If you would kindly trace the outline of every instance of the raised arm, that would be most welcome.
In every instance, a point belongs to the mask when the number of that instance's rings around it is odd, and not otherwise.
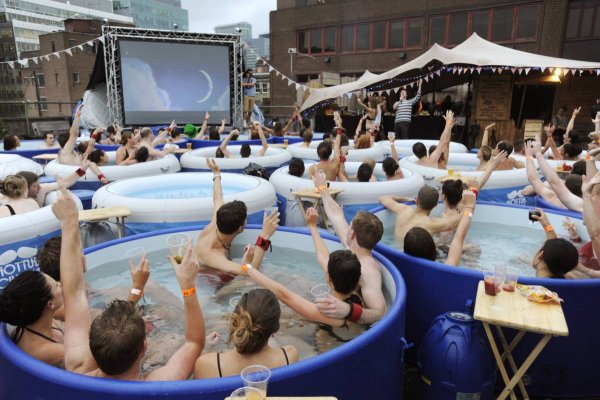
[[[304,319],[333,326],[342,326],[345,324],[345,320],[341,319],[335,319],[327,317],[320,312],[315,304],[305,299],[287,288],[283,285],[269,278],[256,269],[248,268],[247,271],[248,276],[261,286],[272,291],[279,300],[290,307],[304,318]]]
[[[420,100],[421,96],[421,92],[422,80],[419,80],[418,85],[418,90],[416,96],[412,99],[411,100],[412,105],[414,105]]]
[[[481,147],[484,146],[488,145],[489,139],[489,133],[490,129],[494,127],[496,123],[492,123],[485,127],[481,143]]]
[[[565,184],[556,173],[553,168],[544,158],[541,152],[539,139],[537,135],[533,144],[535,155],[542,173],[561,202],[568,208],[572,210],[582,212],[583,210],[583,200],[569,191]]]
[[[205,134],[210,116],[209,112],[207,111],[205,114],[203,122],[199,131],[195,138],[195,139],[199,139]]]
[[[65,370],[81,373],[94,369],[96,365],[89,347],[89,334],[91,322],[83,275],[83,266],[81,252],[81,246],[78,215],[78,209],[70,194],[65,188],[61,187],[58,199],[52,206],[52,211],[61,222],[62,238],[60,261],[61,284],[64,302],[65,318],[64,350],[65,354]]]
[[[462,195],[464,206],[459,224],[453,238],[445,264],[455,266],[459,265],[462,254],[464,243],[464,241],[469,229],[473,212],[475,207],[476,197],[474,193],[468,190],[464,190]]]
[[[452,129],[455,123],[454,114],[451,110],[447,110],[446,114],[443,118],[446,120],[446,124],[437,146],[433,153],[429,157],[429,159],[436,163],[437,163],[442,154],[445,147],[450,142],[451,134]]]
[[[491,159],[488,163],[478,183],[478,190],[481,190],[485,185],[493,172],[498,166],[501,162],[507,158],[507,151],[502,151],[493,157]]]
[[[367,115],[363,115],[360,119],[358,123],[357,127],[355,131],[355,137],[359,137],[358,136],[362,130],[363,122],[366,120],[367,116]]]
[[[347,223],[342,209],[339,205],[331,196],[327,187],[326,175],[318,169],[312,178],[318,191],[320,192],[326,215],[330,222],[332,223],[337,236],[344,244],[349,227],[348,223]]]
[[[339,163],[340,161],[341,138],[342,134],[341,131],[341,127],[337,133],[334,141],[333,148],[333,157],[331,161],[335,163]]]
[[[587,152],[589,153],[587,155],[585,158],[586,162],[586,176],[591,177],[592,177],[598,173],[597,167],[596,166],[595,155],[600,153],[600,148],[598,148]]]
[[[213,214],[211,220],[211,224],[216,224],[216,215],[218,210],[223,204],[222,186],[220,169],[216,163],[214,159],[206,158],[206,163],[213,173]]]
[[[222,123],[218,129],[217,128],[217,133],[218,131],[219,135],[223,133],[225,129],[225,125],[226,121],[225,119],[222,119]]]
[[[65,144],[62,150],[68,153],[73,152],[79,133],[80,121],[81,111],[84,105],[81,103],[75,113],[74,119],[69,131],[69,139]]]
[[[328,275],[328,268],[329,252],[318,230],[317,225],[318,220],[319,216],[315,208],[311,207],[306,210],[306,222],[311,234],[317,257],[317,261],[323,270],[326,276]]]
[[[587,176],[583,176],[582,192],[583,194],[583,220],[589,235],[592,242],[593,250],[597,258],[600,254],[600,182],[600,172],[588,179]]]
[[[398,162],[399,160],[397,151],[395,147],[395,135],[390,141],[391,156],[394,160]]]
[[[263,131],[262,127],[259,124],[258,129],[258,133],[261,141],[262,147],[259,151],[257,155],[259,157],[264,156],[264,155],[268,149],[268,144]]]
[[[40,184],[40,189],[35,199],[39,206],[43,207],[47,194],[53,191],[57,190],[61,187],[70,188],[80,177],[81,172],[83,172],[82,177],[90,166],[89,160],[85,159],[81,161],[81,166],[79,169],[63,178],[59,176],[55,176],[55,182],[49,183]]]
[[[171,357],[165,366],[157,369],[147,375],[146,380],[153,381],[161,381],[184,380],[188,379],[193,371],[196,360],[200,355],[204,347],[205,341],[205,325],[201,307],[196,292],[196,277],[198,273],[198,264],[194,259],[192,241],[190,240],[187,247],[181,264],[178,264],[172,256],[168,258],[175,271],[176,277],[183,295],[185,326],[185,342]]]
[[[546,141],[546,147],[550,149],[555,160],[563,160],[564,158],[561,154],[557,147],[553,137],[549,136]]]
[[[536,170],[533,160],[534,151],[532,147],[525,147],[526,157],[526,169],[527,177],[529,181],[538,195],[542,196],[544,190],[550,190],[543,183],[539,177]]]
[[[566,128],[566,134],[568,135],[569,132],[574,129],[574,126],[575,120],[581,110],[581,107],[577,107],[579,108],[575,108],[569,121]]]
[[[390,195],[385,195],[387,196],[383,196],[378,199],[381,204],[387,209],[395,213],[398,213],[407,209],[409,206],[399,203],[395,197]]]
[[[547,217],[543,210],[539,208],[534,209],[540,213],[539,217],[538,215],[532,215],[531,218],[540,223],[543,228],[544,228],[546,235],[546,240],[553,239],[557,238],[558,237]]]
[[[229,134],[222,142],[219,147],[223,153],[226,159],[227,158],[231,158],[231,154],[227,148],[228,144],[233,137],[234,135],[238,133],[238,131],[234,129]]]

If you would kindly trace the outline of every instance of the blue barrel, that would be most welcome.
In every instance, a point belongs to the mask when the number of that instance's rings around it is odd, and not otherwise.
[[[495,364],[489,344],[480,323],[475,321],[470,315],[460,312],[448,312],[435,318],[431,326],[425,335],[419,353],[420,381],[421,399],[451,400],[462,399],[475,399],[480,400],[493,399],[495,372]]]

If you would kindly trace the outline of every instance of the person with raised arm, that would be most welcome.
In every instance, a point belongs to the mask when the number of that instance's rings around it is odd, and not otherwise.
[[[159,135],[155,138],[155,137],[151,129],[147,127],[141,129],[140,134],[140,140],[139,144],[138,151],[143,147],[147,149],[148,153],[148,161],[149,161],[161,158],[169,154],[173,153],[174,149],[170,146],[162,150],[158,150],[154,147],[156,142],[162,140],[161,135],[166,136],[167,132],[168,131],[164,131]]]
[[[583,221],[591,240],[592,252],[587,258],[593,259],[595,266],[600,265],[598,262],[598,256],[600,252],[600,173],[593,174],[595,175],[588,174],[591,178],[584,177],[582,186],[583,200]],[[600,277],[599,275],[594,277]]]
[[[206,158],[206,162],[213,173],[213,199],[214,209],[211,221],[200,233],[196,249],[196,257],[200,264],[200,268],[209,271],[218,271],[236,275],[241,274],[240,264],[230,260],[230,250],[233,240],[243,231],[247,218],[247,208],[244,202],[236,200],[223,204],[220,170],[214,160]],[[279,223],[279,212],[275,211],[269,215],[264,215],[262,232],[257,239],[253,258],[251,263],[254,268],[260,268],[265,252],[271,248],[270,238],[274,234]]]
[[[536,194],[542,197],[546,201],[558,207],[562,208],[566,208],[563,204],[559,199],[554,191],[549,187],[544,184],[539,177],[536,169],[534,163],[533,158],[535,154],[534,149],[532,145],[528,145],[525,149],[526,159],[526,170],[528,179],[533,188]]]
[[[418,85],[418,90],[416,96],[411,99],[407,99],[407,93],[406,89],[401,89],[399,99],[393,106],[393,110],[395,110],[394,131],[396,135],[396,138],[403,139],[409,139],[410,126],[412,115],[412,107],[421,99],[421,90],[422,80],[419,80]]]
[[[146,334],[145,323],[136,305],[130,301],[115,300],[91,324],[80,253],[80,240],[77,208],[66,189],[61,188],[61,194],[51,209],[61,222],[62,236],[60,269],[65,311],[65,330],[64,341],[65,369],[72,372],[93,376],[124,380],[139,380],[158,381],[181,380],[189,378],[197,358],[203,349],[205,338],[202,312],[195,290],[195,281],[198,271],[197,263],[193,259],[191,240],[188,245],[181,264],[177,264],[173,258],[169,257],[183,294],[185,319],[185,342],[165,365],[144,376],[140,372],[140,365],[146,349]]]
[[[380,319],[386,313],[386,305],[382,290],[381,265],[373,258],[372,251],[383,235],[383,226],[380,220],[373,214],[365,211],[359,211],[352,220],[350,224],[347,223],[342,209],[331,196],[327,187],[327,178],[325,174],[319,171],[313,177],[313,181],[322,199],[326,215],[333,225],[336,234],[344,246],[357,256],[360,262],[362,277],[359,282],[361,293],[365,306],[355,321],[364,324],[371,323]],[[342,319],[351,314],[353,310],[352,306],[338,299],[331,297],[317,302],[318,309],[328,317]]]
[[[569,189],[566,184],[558,175],[553,168],[545,159],[541,151],[541,144],[537,135],[532,143],[534,153],[540,169],[542,173],[545,177],[551,188],[564,206],[571,210],[581,212],[583,211],[583,201],[580,196],[575,195],[572,191],[577,191],[576,184],[572,187],[570,186],[572,190]]]
[[[388,181],[392,180],[403,179],[404,177],[401,169],[398,162],[398,154],[395,145],[395,136],[390,136],[389,139],[390,142],[391,156],[384,159],[382,163],[382,168],[385,174]]]
[[[412,148],[413,152],[418,159],[415,163],[421,165],[433,168],[438,168],[438,162],[448,142],[450,141],[452,129],[455,123],[454,115],[452,111],[448,110],[443,118],[445,119],[446,123],[438,144],[436,148],[428,158],[427,154],[427,150],[424,144],[420,142],[415,143]]]
[[[81,159],[81,155],[77,154],[75,151],[76,142],[79,135],[79,126],[81,111],[83,107],[83,102],[77,108],[73,122],[68,133],[63,133],[58,136],[58,141],[61,148],[58,153],[58,160],[60,164],[69,165],[80,165]],[[91,140],[86,152],[92,151],[93,147]]]
[[[345,162],[345,157],[341,157],[340,154],[341,140],[343,132],[342,125],[342,120],[339,114],[337,112],[334,116],[336,136],[333,146],[330,141],[324,140],[317,146],[317,153],[319,158],[319,162],[310,166],[309,171],[309,176],[314,176],[319,170],[324,172],[328,180],[335,181],[338,176],[340,168],[340,163]],[[329,159],[332,154],[333,151],[333,159]]]

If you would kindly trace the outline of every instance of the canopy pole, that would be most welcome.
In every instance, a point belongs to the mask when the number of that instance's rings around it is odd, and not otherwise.
[[[467,98],[465,112],[465,124],[464,131],[463,129],[464,134],[462,142],[470,149],[469,142],[469,131],[470,107],[471,89],[472,79],[472,75],[471,73],[469,77]],[[474,140],[473,143],[474,145]]]
[[[528,85],[525,84],[524,87],[523,94],[522,94],[520,106],[519,113],[518,115],[516,128],[518,129],[521,123],[522,114],[524,105],[524,102]]]

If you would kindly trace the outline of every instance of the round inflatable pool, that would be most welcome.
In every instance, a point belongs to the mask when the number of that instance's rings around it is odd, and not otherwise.
[[[269,147],[264,155],[260,157],[256,157],[252,156],[261,150],[262,146],[251,145],[251,156],[246,158],[241,158],[240,153],[241,145],[229,145],[228,148],[233,157],[231,158],[215,158],[215,154],[218,147],[206,147],[194,150],[181,156],[181,165],[184,171],[211,171],[206,162],[206,157],[213,158],[221,170],[227,172],[240,172],[251,163],[257,164],[263,167],[270,173],[289,162],[291,158],[290,153],[284,149],[273,147]]]
[[[534,205],[534,198],[523,196],[520,189],[529,184],[525,168],[521,169],[517,169],[493,172],[484,188],[479,194],[479,200],[520,205]],[[479,164],[476,154],[466,153],[457,153],[450,155],[448,162],[448,168],[454,168],[454,174],[464,178],[480,178],[484,171],[475,171]],[[426,184],[434,187],[440,189],[441,185],[440,178],[448,176],[448,171],[441,169],[428,167],[416,164],[417,156],[411,156],[405,158],[400,161],[400,165],[404,168],[408,169],[422,176]]]
[[[299,143],[303,141],[301,136],[300,138],[299,133],[295,134],[297,135],[272,136],[273,143],[278,144],[284,144],[286,140],[287,140],[288,145],[289,144]],[[315,132],[314,131],[312,140],[314,140],[321,141],[323,137],[323,133],[319,133]]]
[[[342,207],[346,218],[349,222],[360,209],[371,209],[379,204],[378,198],[384,195],[395,195],[409,197],[415,197],[419,190],[424,184],[422,177],[406,169],[402,169],[405,179],[386,181],[380,164],[377,164],[374,173],[380,181],[367,183],[355,182],[331,182],[329,187],[344,190],[335,198]],[[313,164],[306,164],[304,177],[297,177],[289,174],[287,166],[280,168],[272,174],[269,180],[273,185],[280,201],[286,206],[282,207],[287,212],[287,201],[296,201],[293,192],[309,188],[314,189],[314,183],[308,176],[309,167]],[[345,162],[345,168],[349,176],[355,175],[361,162]]]
[[[111,145],[97,144],[93,147],[96,149],[100,149],[106,152],[113,152],[117,151],[120,146],[121,145]],[[182,149],[186,148],[187,144],[189,140],[187,138],[183,140],[182,140],[172,143]],[[158,145],[154,147],[159,150],[161,150],[164,148],[165,144],[158,144]]]
[[[350,148],[346,157],[348,161],[362,162],[365,158],[369,157],[373,159],[377,162],[381,162],[384,158],[383,151],[378,145],[374,145],[370,148],[357,150],[353,148],[353,141],[350,139]],[[287,149],[291,154],[294,157],[306,160],[318,161],[317,148],[321,141],[317,141],[313,140],[310,144],[310,148],[303,147],[301,142],[289,145]]]
[[[19,155],[15,154],[3,153],[5,154],[0,154],[0,180],[4,179],[6,176],[15,174],[22,171],[28,171],[34,173],[39,176],[43,174],[43,169],[41,165],[29,159]]]
[[[39,268],[36,258],[38,249],[48,239],[54,236],[60,235],[60,223],[53,214],[51,206],[48,205],[37,210],[8,217],[1,218],[0,229],[0,289],[4,288],[13,277],[26,270]],[[57,198],[51,194],[46,198],[46,204],[50,204]],[[74,196],[78,209],[82,210],[82,205],[78,198]]]
[[[580,280],[542,279],[531,277],[519,277],[519,283],[542,285],[556,292],[564,299],[563,309],[570,332],[568,337],[553,338],[526,374],[530,383],[527,387],[529,394],[542,397],[561,397],[572,398],[600,396],[600,387],[597,382],[597,374],[594,366],[600,357],[600,347],[596,344],[600,329],[600,319],[595,318],[600,302],[600,280]],[[446,311],[464,310],[468,300],[474,301],[478,283],[483,277],[482,272],[465,267],[454,267],[409,256],[394,247],[382,243],[375,248],[392,261],[405,279],[408,293],[407,324],[407,338],[416,344],[415,350],[408,353],[410,360],[414,362],[423,337],[433,319]],[[544,231],[538,226],[532,226],[528,219],[528,208],[515,206],[478,202],[473,218],[473,223],[488,224],[491,230],[501,230],[515,236],[505,253],[519,256],[513,251],[520,242],[530,236],[539,239],[539,245],[525,255],[529,261],[544,239]],[[559,235],[569,237],[561,224],[565,216],[569,216],[577,225],[578,231],[585,243],[589,238],[581,220],[574,219],[570,213],[547,210],[547,216]],[[528,334],[513,353],[519,366],[540,338],[536,335]],[[395,217],[393,213],[379,208],[372,211],[383,221],[385,232],[393,231]],[[491,238],[490,246],[496,244],[497,240]]]
[[[439,144],[439,140],[422,140],[406,139],[404,140],[395,140],[395,147],[399,157],[405,157],[414,155],[412,148],[415,143],[420,142],[424,144],[428,150],[430,146]],[[449,148],[451,153],[466,153],[469,151],[463,144],[455,142],[451,142]],[[391,148],[389,140],[383,140],[376,143],[376,145],[382,148],[385,157],[391,156]]]
[[[93,197],[92,208],[125,205],[133,212],[127,220],[127,231],[134,233],[142,233],[172,227],[187,226],[210,221],[213,213],[213,200],[212,195],[213,175],[209,173],[181,173],[172,175],[136,178],[110,184],[97,190]],[[277,204],[274,188],[266,180],[252,176],[228,173],[222,173],[222,185],[224,201],[243,200],[248,208],[248,222],[253,223],[262,223],[263,211]]]
[[[99,167],[100,170],[110,182],[132,178],[177,173],[181,168],[179,162],[175,156],[171,154],[159,159],[131,165],[114,165],[115,156],[115,152],[108,152],[107,155],[111,164]],[[45,175],[54,176],[54,175],[65,176],[77,170],[78,166],[60,164],[57,160],[53,160],[45,166],[44,171]],[[72,189],[89,189],[93,190],[102,186],[97,177],[91,169],[88,169],[85,175],[78,179]]]
[[[402,399],[402,392],[405,310],[405,288],[402,278],[393,265],[375,251],[374,256],[381,264],[384,292],[389,293],[390,305],[387,314],[375,325],[351,341],[324,353],[285,367],[273,369],[268,388],[269,396],[335,396],[339,399],[359,399],[372,398],[374,392],[378,397],[388,399]],[[238,376],[214,379],[192,380],[173,382],[124,382],[76,375],[48,365],[34,359],[20,351],[6,335],[3,325],[0,334],[0,391],[5,394],[18,393],[21,398],[42,398],[51,393],[54,398],[119,399],[141,400],[150,398],[160,400],[164,399],[195,400],[199,398],[210,400],[222,400],[234,390],[242,386],[242,381]],[[156,249],[166,248],[165,239],[173,231],[163,231],[137,237],[106,243],[87,250],[87,264],[92,274],[94,267],[110,261],[122,260],[125,249],[138,246]],[[281,227],[272,238],[274,250],[268,257],[277,257],[278,246],[305,252],[307,257],[315,258],[311,235]],[[261,228],[257,226],[248,226],[235,241],[241,243],[254,241]],[[343,248],[331,235],[324,234],[324,238],[330,251]],[[197,237],[199,229],[188,230],[189,236]],[[385,365],[386,373],[381,373],[381,365]]]
[[[51,148],[42,148],[44,141],[42,140],[20,140],[21,145],[16,150],[6,151],[0,148],[0,155],[5,154],[14,154],[22,156],[30,159],[36,155],[45,154],[57,154],[60,148],[56,141],[56,146]]]

